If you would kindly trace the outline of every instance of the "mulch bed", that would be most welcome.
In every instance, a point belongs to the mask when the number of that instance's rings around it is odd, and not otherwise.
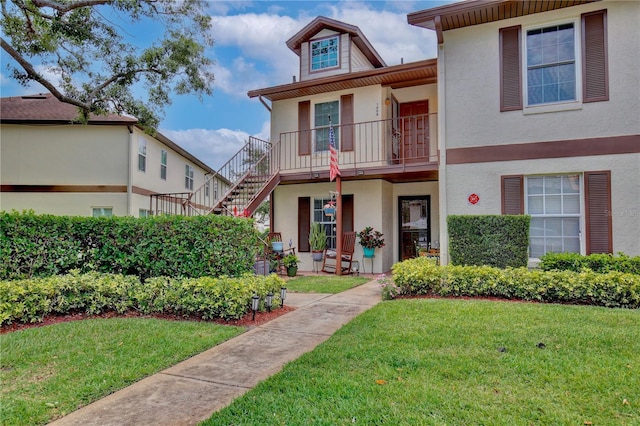
[[[257,312],[254,320],[252,320],[252,312],[247,313],[241,319],[225,321],[221,319],[209,320],[205,320],[196,316],[185,316],[170,314],[142,314],[133,310],[123,314],[115,312],[109,312],[98,315],[88,315],[84,313],[77,313],[65,315],[52,315],[45,317],[43,321],[38,323],[15,323],[7,325],[3,325],[0,329],[0,334],[4,334],[26,329],[30,328],[46,326],[59,323],[95,318],[131,318],[135,317],[146,318],[154,318],[175,321],[190,321],[209,322],[224,325],[252,327],[261,325],[296,309],[290,306],[285,305],[284,307],[274,309],[270,312]]]

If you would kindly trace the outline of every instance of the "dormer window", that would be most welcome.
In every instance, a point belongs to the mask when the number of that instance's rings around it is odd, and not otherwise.
[[[311,70],[316,71],[331,68],[335,68],[339,66],[339,36],[327,38],[310,42],[311,55]]]

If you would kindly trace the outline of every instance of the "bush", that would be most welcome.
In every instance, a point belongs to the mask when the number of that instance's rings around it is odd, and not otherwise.
[[[600,273],[615,271],[640,275],[640,256],[630,257],[620,252],[617,257],[610,254],[593,254],[585,256],[575,253],[546,253],[541,259],[540,268],[546,271],[555,270],[561,271],[566,270],[577,272],[587,269]]]
[[[264,276],[245,275],[237,278],[226,277],[214,278],[206,277],[181,279],[162,277],[149,278],[143,285],[137,277],[117,274],[104,274],[93,272],[84,274],[74,271],[66,275],[0,282],[0,325],[10,324],[14,322],[31,323],[40,322],[49,314],[85,313],[90,315],[113,311],[120,313],[133,309],[143,313],[168,313],[187,316],[197,316],[207,320],[218,318],[227,320],[240,318],[250,310],[252,297],[255,293],[261,297],[261,310],[265,309],[264,302],[267,293],[274,292],[274,307],[279,303],[280,288],[284,285],[284,281],[276,275]]]
[[[527,266],[528,262],[529,229],[530,217],[525,215],[450,215],[447,219],[449,234],[449,248],[452,265],[485,265],[503,268]]]
[[[612,271],[605,273],[597,273],[587,269],[580,272],[529,270],[525,268],[512,268],[502,269],[486,266],[464,266],[460,265],[438,266],[428,259],[417,258],[401,262],[393,266],[393,280],[399,288],[399,293],[405,295],[433,294],[441,296],[470,296],[493,297],[545,302],[574,303],[611,307],[640,308],[640,275]]]
[[[144,218],[120,217],[102,218],[57,216],[13,213],[0,213],[0,279],[16,279],[64,274],[76,268],[84,272],[94,271],[137,275],[143,279],[158,276],[191,277],[228,275],[239,276],[252,270],[257,240],[257,233],[251,220],[213,215],[193,217],[167,216]]]

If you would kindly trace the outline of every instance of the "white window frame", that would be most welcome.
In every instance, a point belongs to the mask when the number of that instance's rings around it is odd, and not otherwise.
[[[161,150],[160,173],[160,178],[163,180],[167,180],[167,169],[168,157],[168,153],[165,149]]]
[[[582,32],[580,19],[575,18],[524,27],[522,31],[521,43],[522,61],[522,68],[523,114],[531,114],[560,111],[582,109],[582,43],[581,36]],[[574,57],[575,79],[575,99],[571,100],[565,100],[553,102],[529,105],[528,64],[527,36],[529,31],[543,29],[555,26],[565,25],[566,24],[573,24],[574,32]]]
[[[340,67],[340,59],[341,49],[340,50],[341,39],[340,34],[309,41],[309,68],[310,72],[316,72],[333,69],[336,69]],[[331,64],[332,60],[322,58],[322,52],[314,56],[314,44],[320,45],[316,49],[321,49],[323,48],[322,44],[331,42],[332,40],[336,40],[335,46],[336,52],[335,65]],[[314,62],[314,58],[319,58],[319,60]],[[331,48],[331,46],[326,46],[327,50]],[[317,68],[314,68],[315,64],[319,64]],[[322,65],[328,63],[324,66]]]
[[[141,137],[138,140],[138,171],[145,172],[146,172],[147,145],[147,140]]]
[[[112,217],[113,215],[113,207],[111,206],[93,206],[92,209],[92,216],[95,217]]]
[[[205,181],[204,194],[207,199],[208,198],[210,197],[211,187],[211,179],[209,179]],[[207,178],[205,175],[205,179],[207,179]]]
[[[337,112],[331,115],[331,124],[334,129],[334,133],[336,149],[339,153],[340,149],[340,122],[341,104],[339,99],[331,99],[320,102],[315,102],[313,105],[313,126],[314,130],[313,145],[313,152],[317,154],[328,153],[329,151],[329,141],[328,136],[329,124],[319,123],[317,120],[316,109],[321,105],[333,103],[337,103]],[[319,147],[319,137],[322,136],[323,147]],[[326,149],[323,149],[326,142]],[[325,132],[326,134],[326,141],[325,138]]]
[[[186,164],[185,167],[185,188],[192,191],[193,190],[194,182],[194,168],[188,164]]]
[[[139,218],[143,218],[151,216],[150,211],[151,210],[145,209],[139,209]]]
[[[532,220],[531,229],[534,224],[534,219],[541,218],[545,219],[560,218],[577,218],[579,222],[578,233],[578,253],[585,254],[586,250],[584,238],[585,232],[585,205],[584,182],[584,175],[580,172],[564,172],[560,173],[539,175],[529,175],[525,176],[524,187],[524,200],[525,214],[530,215]],[[540,214],[536,213],[530,213],[530,198],[529,189],[529,179],[534,178],[541,178],[568,177],[570,176],[578,176],[579,180],[578,195],[578,201],[579,213],[544,213]],[[531,239],[533,236],[530,230],[529,250],[531,259],[538,259],[540,258],[532,254],[531,245]],[[543,246],[546,247],[546,243],[547,235],[542,237],[544,240]],[[552,195],[570,195],[561,191],[561,193]],[[542,193],[543,202],[546,202]],[[564,199],[560,201],[564,204]],[[560,237],[565,238],[564,234]]]
[[[323,206],[330,201],[335,201],[335,199],[328,197],[314,197],[311,209],[311,222],[317,222],[321,224],[327,236],[327,248],[332,249],[336,249],[336,224],[335,217],[332,219],[324,214]]]

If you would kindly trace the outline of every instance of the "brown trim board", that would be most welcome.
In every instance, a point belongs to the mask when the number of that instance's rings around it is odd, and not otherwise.
[[[0,186],[0,192],[16,192],[27,193],[31,192],[46,193],[127,193],[127,185],[17,185],[7,184]]]
[[[598,138],[526,143],[518,143],[502,145],[447,149],[446,153],[447,159],[447,164],[462,164],[488,162],[557,158],[564,158],[586,156],[640,153],[640,135],[628,135],[626,136],[618,136]]]

